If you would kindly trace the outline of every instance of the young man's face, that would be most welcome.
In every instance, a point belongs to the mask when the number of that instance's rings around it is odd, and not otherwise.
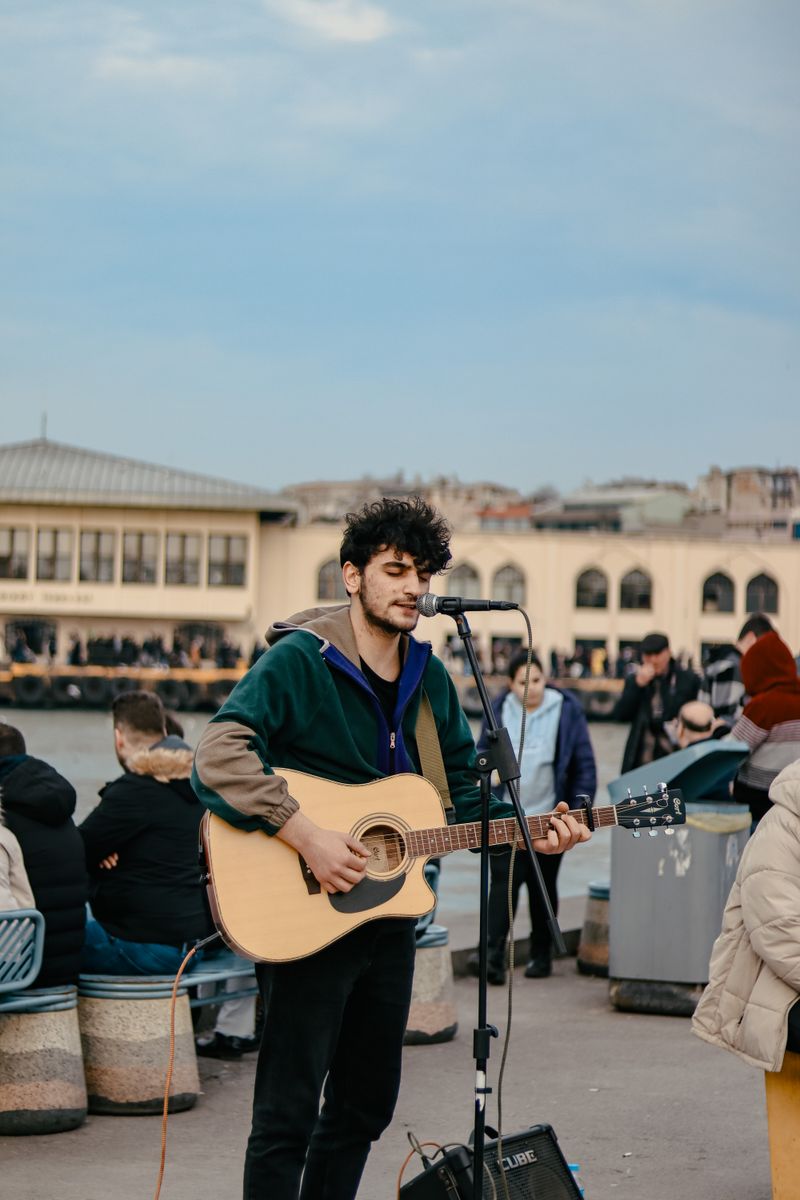
[[[417,598],[429,591],[431,574],[416,565],[410,553],[387,548],[376,553],[361,572],[351,563],[345,564],[343,571],[346,586],[354,605],[359,607],[369,625],[391,635],[414,630],[419,617],[416,605]]]
[[[542,704],[546,681],[540,669],[532,664],[530,670],[530,674],[527,701],[527,710],[534,710]],[[521,703],[523,703],[525,686],[526,668],[523,664],[517,671],[510,683],[510,687]]]

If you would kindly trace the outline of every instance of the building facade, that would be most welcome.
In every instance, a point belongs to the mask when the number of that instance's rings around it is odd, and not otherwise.
[[[710,646],[733,642],[748,614],[766,610],[795,653],[800,647],[800,554],[796,545],[737,542],[671,534],[662,536],[539,531],[457,532],[453,539],[453,567],[442,577],[433,579],[432,590],[445,594],[512,600],[525,606],[532,620],[535,647],[546,656],[554,649],[572,653],[576,645],[604,648],[611,661],[627,646],[635,647],[647,632],[658,628],[669,635],[673,649],[699,664]],[[343,596],[338,569],[339,529],[312,525],[298,528],[263,527],[262,536],[264,570],[258,591],[258,618],[264,629],[274,620],[315,603],[330,603]],[[512,611],[475,614],[471,621],[475,638],[489,663],[493,644],[525,639],[523,618]],[[439,616],[422,621],[420,629],[440,650],[455,630],[451,618]]]
[[[152,643],[171,653],[175,637],[187,651],[194,640],[202,644],[205,657],[213,658],[227,637],[248,652],[256,636],[262,524],[292,518],[287,503],[257,489],[43,441],[0,447],[0,630],[7,658],[65,661],[76,640],[86,652],[94,646],[96,662],[111,661],[104,651],[123,641],[130,650]]]
[[[99,651],[159,643],[166,654],[200,645],[204,660],[214,660],[223,642],[247,658],[270,624],[304,608],[345,599],[338,560],[340,522],[297,523],[290,501],[254,488],[40,441],[0,448],[0,637],[0,659],[25,654],[64,663],[75,641]],[[699,665],[710,646],[732,642],[749,613],[766,610],[795,653],[800,647],[800,552],[796,542],[712,537],[676,530],[625,532],[515,528],[470,529],[457,526],[453,541],[453,566],[432,588],[444,594],[512,600],[530,613],[534,643],[541,654],[603,651],[608,665],[654,628],[668,633],[674,650]],[[513,611],[474,614],[473,631],[486,663],[527,635],[521,615]],[[441,651],[456,630],[448,617],[421,620],[420,631]]]

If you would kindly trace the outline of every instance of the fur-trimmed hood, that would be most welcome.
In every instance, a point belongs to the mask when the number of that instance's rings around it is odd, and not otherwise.
[[[174,735],[169,735],[150,747],[131,755],[126,764],[127,770],[132,774],[153,777],[157,782],[166,783],[176,780],[188,780],[191,775],[193,759],[193,749],[182,739]]]

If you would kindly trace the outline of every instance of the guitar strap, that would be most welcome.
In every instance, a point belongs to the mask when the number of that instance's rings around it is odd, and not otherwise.
[[[445,814],[449,823],[455,818],[455,812],[451,797],[433,711],[427,694],[423,688],[416,724],[415,733],[423,776],[436,787],[440,795]]]

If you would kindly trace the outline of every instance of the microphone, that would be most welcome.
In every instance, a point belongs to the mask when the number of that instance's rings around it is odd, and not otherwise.
[[[431,593],[427,593],[417,598],[416,606],[419,613],[424,616],[431,617],[437,614],[442,614],[454,616],[470,611],[516,610],[520,607],[517,603],[509,601],[501,601],[478,599],[463,599],[459,597],[438,596]]]

